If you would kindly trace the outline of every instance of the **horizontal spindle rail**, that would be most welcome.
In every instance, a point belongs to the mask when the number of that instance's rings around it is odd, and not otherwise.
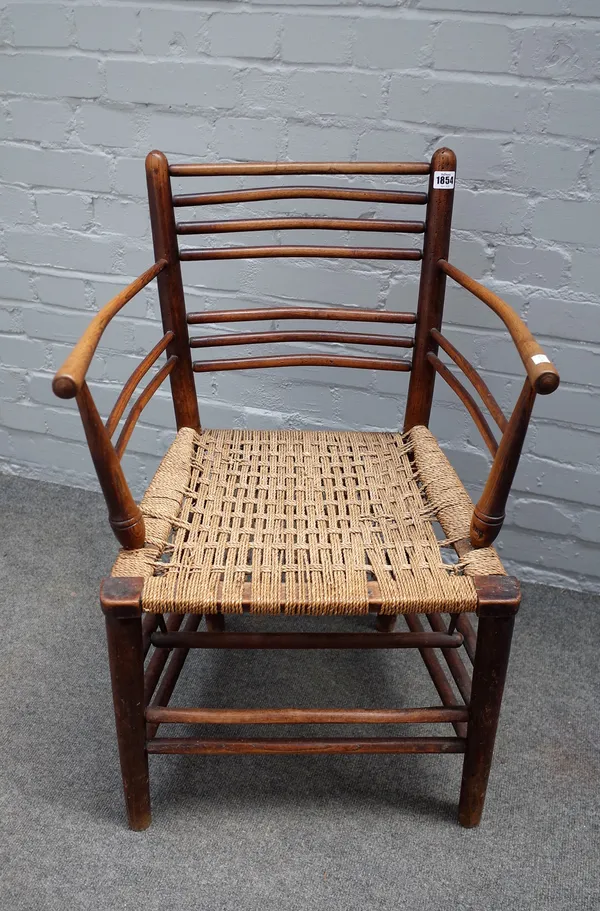
[[[208,248],[185,248],[180,250],[179,259],[183,262],[215,260],[222,260],[268,258],[329,258],[418,261],[422,258],[422,251],[418,249],[322,246],[277,245],[271,246]]]
[[[177,194],[172,197],[174,207],[182,207],[276,200],[277,199],[322,199],[406,205],[426,205],[428,197],[426,192],[382,190],[355,188],[300,186],[292,187],[272,187],[212,192],[204,192],[196,194]]]
[[[417,221],[380,220],[364,218],[293,217],[278,218],[236,219],[207,222],[177,222],[175,231],[181,235],[188,235],[241,232],[306,229],[351,231],[403,233],[423,233],[425,228],[424,222]]]
[[[156,391],[171,372],[179,359],[176,355],[172,355],[148,384],[140,395],[136,400],[124,424],[117,442],[115,449],[117,456],[121,458],[141,413]]]
[[[463,372],[477,391],[492,417],[495,421],[501,432],[505,432],[508,422],[500,407],[485,382],[473,366],[454,346],[450,341],[433,327],[429,332],[434,340],[446,353]]]
[[[106,423],[106,429],[109,436],[112,436],[129,401],[139,383],[149,370],[175,337],[173,332],[169,330],[165,334],[138,366],[124,386],[112,410]]]
[[[459,632],[454,634],[431,632],[369,633],[286,633],[180,632],[156,633],[151,634],[152,645],[162,648],[271,649],[314,649],[411,648],[434,647],[457,648],[463,644],[463,637]]]
[[[381,738],[326,738],[304,739],[281,738],[231,739],[159,738],[148,741],[146,751],[150,754],[287,754],[331,754],[336,753],[349,754],[372,753],[465,753],[466,740],[458,737],[416,737],[391,739]]]
[[[416,324],[416,313],[387,311],[377,311],[365,309],[317,308],[294,307],[277,308],[269,308],[222,311],[208,311],[204,313],[191,312],[187,316],[187,322],[191,325],[213,323],[295,319],[373,322],[380,322],[402,324]]]
[[[225,335],[190,338],[190,348],[204,348],[253,344],[264,344],[282,342],[296,342],[300,341],[315,342],[325,342],[408,348],[414,347],[414,339],[407,337],[401,337],[344,332],[326,332],[314,330],[301,330],[297,331],[277,331],[229,334]]]
[[[217,359],[208,361],[194,361],[192,367],[195,372],[207,372],[282,367],[312,366],[357,368],[389,371],[410,372],[411,368],[411,362],[397,359],[341,355],[278,355],[252,358]]]
[[[471,415],[491,455],[495,456],[498,449],[498,444],[485,417],[474,399],[465,387],[437,356],[429,351],[427,358],[437,372],[453,390],[461,400]]]
[[[433,707],[390,709],[310,709],[285,708],[249,709],[167,707],[162,705],[158,707],[151,706],[146,709],[146,721],[157,724],[340,724],[395,724],[468,722],[468,711],[466,707]]]
[[[176,177],[193,176],[219,176],[284,175],[309,175],[313,174],[342,175],[428,175],[430,171],[430,163],[426,162],[368,162],[242,162],[220,163],[169,164],[169,174]]]

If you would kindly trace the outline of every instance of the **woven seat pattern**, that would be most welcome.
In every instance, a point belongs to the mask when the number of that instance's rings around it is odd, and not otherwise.
[[[475,610],[477,603],[473,574],[505,574],[494,548],[471,549],[457,562],[450,562],[433,526],[437,521],[450,541],[467,539],[473,504],[429,430],[419,426],[405,435],[390,433],[286,431],[181,430],[163,460],[141,504],[146,524],[146,545],[138,550],[120,552],[112,575],[145,577],[141,606],[148,612],[226,612],[344,614],[366,613],[375,606],[384,613],[397,613]]]

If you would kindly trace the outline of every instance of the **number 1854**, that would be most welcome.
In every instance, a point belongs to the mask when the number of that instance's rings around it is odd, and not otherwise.
[[[453,189],[455,184],[455,171],[434,171],[433,187],[437,189]]]

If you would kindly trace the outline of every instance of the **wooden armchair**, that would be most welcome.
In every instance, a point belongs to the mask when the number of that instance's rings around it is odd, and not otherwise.
[[[56,396],[76,399],[114,532],[122,547],[110,577],[101,584],[101,603],[106,619],[118,741],[129,825],[141,830],[150,824],[148,753],[465,753],[458,819],[465,827],[479,824],[490,769],[516,611],[520,602],[518,581],[508,576],[491,544],[499,533],[536,394],[553,393],[560,381],[556,370],[522,321],[505,302],[448,262],[456,161],[452,150],[438,149],[429,163],[277,163],[169,165],[162,152],[150,152],[146,163],[155,263],[99,312],[53,380]],[[386,709],[230,709],[168,706],[189,648],[418,648],[441,700],[436,707]],[[360,367],[411,373],[403,433],[201,430],[193,372],[292,366]],[[180,263],[192,261],[280,256],[422,261],[417,312],[296,307],[186,313]],[[494,311],[507,327],[525,367],[525,383],[511,416],[506,418],[483,379],[440,331],[447,276]],[[165,333],[127,382],[105,424],[100,417],[84,378],[108,321],[156,277]],[[187,222],[175,220],[175,209],[262,200],[306,198],[361,201],[425,207],[425,221],[301,217]],[[475,507],[428,428],[436,373],[451,386],[471,414],[493,458],[491,473]],[[157,737],[160,724],[449,724],[449,736],[281,738]],[[141,412],[165,378],[169,376],[178,432],[140,504],[136,505],[119,463]],[[423,249],[397,247],[245,246],[179,248],[178,236],[293,228],[423,234]],[[171,195],[172,176],[305,175],[428,175],[429,185],[423,192],[301,185]],[[376,631],[347,633],[226,632],[224,615],[244,611],[259,614],[376,614]],[[363,344],[409,350],[411,358],[297,354],[192,361],[191,349],[299,341]],[[316,330],[189,335],[189,326],[253,320],[280,322],[289,319],[371,322],[414,326],[414,337]],[[474,398],[437,354],[441,348],[466,376],[501,432],[499,443]],[[164,353],[166,360],[122,419],[138,383]],[[397,616],[403,615],[408,631],[393,632]],[[447,541],[438,541],[433,524],[440,524]],[[457,552],[453,562],[446,558],[448,544]],[[468,615],[475,612],[479,619],[476,633]]]

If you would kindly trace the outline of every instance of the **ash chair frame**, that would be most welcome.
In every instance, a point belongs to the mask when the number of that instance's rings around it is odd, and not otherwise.
[[[559,374],[520,318],[504,301],[448,261],[456,165],[455,153],[442,147],[426,163],[271,163],[170,165],[162,152],[150,152],[146,166],[155,263],[99,311],[53,380],[56,396],[76,399],[114,533],[121,544],[123,558],[147,553],[151,520],[132,498],[120,462],[141,412],[161,384],[169,377],[178,431],[202,440],[194,372],[308,365],[380,369],[410,373],[404,433],[409,435],[428,426],[436,376],[447,382],[470,412],[493,458],[490,474],[466,528],[451,541],[461,561],[492,553],[492,570],[470,576],[474,599],[468,610],[478,615],[477,631],[466,612],[439,602],[434,608],[393,610],[377,582],[369,581],[367,609],[377,614],[376,631],[363,633],[227,633],[222,605],[189,611],[144,604],[145,580],[141,572],[117,573],[101,583],[101,605],[105,615],[118,741],[129,827],[140,830],[150,825],[148,754],[312,753],[465,753],[458,815],[462,826],[476,826],[481,819],[520,592],[517,580],[506,575],[490,545],[500,531],[536,394],[551,394],[558,386]],[[437,707],[381,709],[233,709],[169,707],[168,703],[190,648],[418,648],[442,703]],[[299,307],[192,313],[186,312],[180,262],[281,256],[421,261],[417,312]],[[441,332],[447,276],[496,313],[511,335],[526,371],[524,386],[511,416],[506,418],[480,374]],[[86,382],[87,370],[107,324],[135,295],[156,277],[165,334],[129,378],[105,424],[102,420]],[[175,220],[178,209],[255,201],[310,198],[422,206],[425,220],[286,217],[194,222]],[[455,735],[423,737],[235,738],[157,737],[160,724],[378,724],[444,723],[453,726]],[[389,246],[240,246],[180,248],[178,237],[255,231],[317,228],[325,230],[421,234],[424,240],[422,250]],[[241,175],[422,175],[429,185],[423,192],[323,186],[285,186],[172,195],[171,178]],[[300,341],[364,344],[409,350],[412,358],[307,354],[192,361],[192,349]],[[288,319],[371,322],[414,326],[414,337],[331,331],[272,331],[188,337],[190,325]],[[440,348],[470,381],[500,431],[499,443],[473,395],[439,357]],[[122,419],[139,383],[164,353],[166,360]],[[253,598],[246,583],[237,608],[246,609]],[[408,631],[393,632],[398,613],[404,613]],[[208,631],[198,631],[204,613]],[[426,614],[428,632],[418,613]]]

